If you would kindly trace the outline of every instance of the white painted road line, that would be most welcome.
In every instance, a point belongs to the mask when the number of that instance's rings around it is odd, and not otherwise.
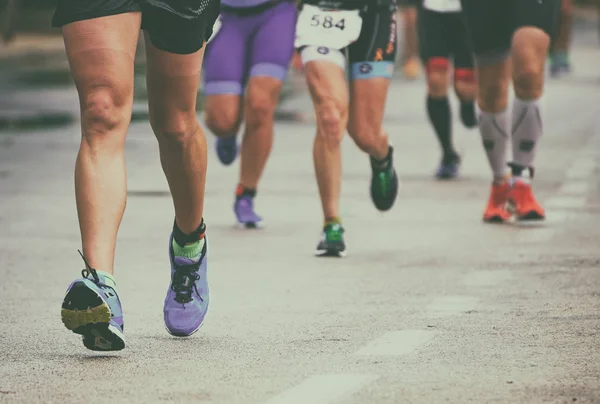
[[[325,374],[323,375],[316,375],[307,379],[300,384],[287,390],[265,402],[264,404],[331,404],[339,402],[339,400],[356,392],[368,384],[378,379],[379,375],[367,374]]]
[[[414,352],[429,342],[436,334],[436,332],[423,330],[409,329],[410,330],[395,331],[389,332],[370,342],[356,352],[356,355],[363,356],[398,356],[410,354]]]
[[[436,298],[427,306],[427,310],[425,316],[429,318],[434,318],[447,317],[465,313],[474,309],[479,301],[477,298],[469,296],[442,296],[437,298]]]

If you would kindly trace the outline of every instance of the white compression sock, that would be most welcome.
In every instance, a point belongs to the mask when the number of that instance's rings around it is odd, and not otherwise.
[[[503,178],[507,170],[507,157],[506,157],[508,145],[510,140],[509,135],[510,125],[507,111],[496,113],[486,112],[479,110],[479,126],[484,148],[486,152],[490,166],[496,180]]]
[[[513,163],[524,168],[533,167],[538,143],[542,136],[542,123],[539,104],[537,100],[528,101],[524,101],[516,97],[513,103],[512,121]]]

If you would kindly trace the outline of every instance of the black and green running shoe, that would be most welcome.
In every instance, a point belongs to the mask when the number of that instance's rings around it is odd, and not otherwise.
[[[346,254],[346,248],[343,237],[344,230],[340,223],[334,222],[327,223],[323,229],[322,235],[315,252],[315,255],[321,257],[344,257]]]
[[[390,145],[388,154],[383,161],[378,161],[371,156],[370,159],[372,171],[372,174],[370,190],[372,200],[376,208],[381,211],[388,211],[394,204],[398,193],[399,183],[397,174],[393,164],[393,149]]]

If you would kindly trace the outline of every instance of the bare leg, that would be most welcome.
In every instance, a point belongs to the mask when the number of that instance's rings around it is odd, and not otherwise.
[[[135,53],[141,20],[140,13],[130,13],[72,23],[63,28],[66,49],[75,83],[79,94],[81,110],[82,139],[75,168],[75,189],[83,252],[90,266],[109,273],[113,272],[116,237],[126,204],[126,177],[124,155],[124,142],[131,116],[133,97],[133,73]]]
[[[341,144],[348,118],[348,97],[347,86],[344,71],[333,63],[321,61],[313,61],[306,64],[305,69],[308,84],[315,107],[317,119],[317,130],[313,150],[314,164],[325,220],[339,217],[339,204],[341,188],[341,175],[342,167]]]
[[[150,112],[150,121],[159,143],[161,163],[169,184],[173,200],[177,225],[182,232],[190,234],[198,229],[202,221],[207,160],[206,139],[196,115],[196,98],[203,56],[203,49],[192,54],[182,55],[165,52],[155,47],[147,39],[146,43],[148,64],[147,69],[147,81]]]
[[[261,76],[255,76],[250,79],[245,100],[245,115],[246,123],[245,132],[242,143],[241,154],[240,185],[246,188],[255,189],[263,172],[273,144],[273,126],[274,114],[282,85],[281,81],[271,77]]]

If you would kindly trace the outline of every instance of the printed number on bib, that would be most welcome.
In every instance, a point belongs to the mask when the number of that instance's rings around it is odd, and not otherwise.
[[[359,10],[342,10],[328,11],[312,5],[304,5],[298,19],[296,34],[296,47],[309,46],[320,46],[335,49],[341,49],[346,47],[358,39],[362,26],[362,20]]]

